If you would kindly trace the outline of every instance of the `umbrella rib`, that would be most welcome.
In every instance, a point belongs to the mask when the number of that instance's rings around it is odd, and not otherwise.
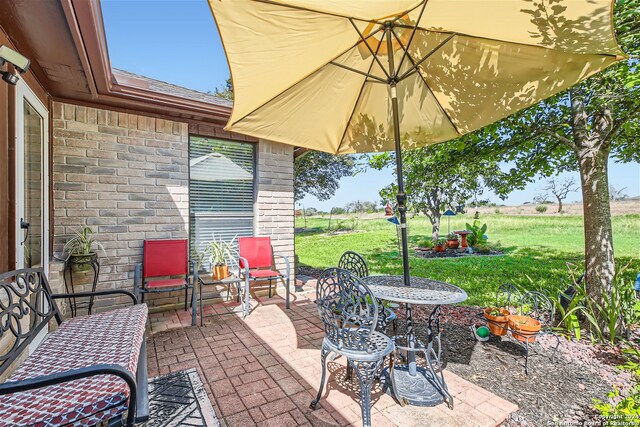
[[[349,18],[350,21],[360,38],[374,58],[375,60],[381,68],[389,80],[391,77],[389,73],[388,74],[385,68],[382,64],[377,56],[377,51],[378,53],[379,49],[381,43],[378,44],[378,48],[376,49],[376,53],[373,52],[373,50],[367,41],[368,36],[366,39],[364,36],[360,31],[355,24],[353,20],[353,18]],[[371,66],[369,71],[370,72],[372,67]]]
[[[365,86],[367,82],[367,79],[365,79],[361,87],[355,102],[348,120],[347,121],[339,144],[335,153],[339,153],[342,146],[348,129],[362,95]],[[376,49],[375,53],[372,52],[374,58],[376,57],[382,44],[381,42]],[[372,61],[369,67],[368,73],[370,73],[373,67],[374,61]],[[383,83],[388,84],[388,81]]]
[[[364,22],[374,22],[380,24],[382,23],[377,20],[365,19],[363,18],[351,17],[337,13],[333,13],[314,9],[300,6],[296,5],[286,4],[281,3],[270,0],[252,0],[254,1],[281,7],[303,11],[310,12],[336,17],[356,20]],[[413,8],[408,10],[409,11],[413,10]]]
[[[403,55],[399,63],[398,68],[399,73],[402,68],[402,66],[405,60],[408,55],[408,47],[411,46],[412,42],[417,31],[418,26],[421,19],[425,10],[428,0],[424,0],[424,1],[415,25],[413,28],[411,35],[407,43],[407,47],[404,51]],[[392,28],[392,32],[397,40],[398,38],[395,33]],[[398,74],[394,73],[396,76]]]
[[[339,66],[343,68],[347,67],[333,62],[338,58],[343,55],[350,50],[356,48],[361,41],[359,39],[355,44],[351,45],[346,49],[338,54],[334,57],[328,62],[320,66],[304,76],[294,83],[264,102],[227,126],[232,126],[243,120],[248,116],[264,106],[278,97],[288,90],[294,87],[312,75],[325,67],[330,64]],[[382,31],[382,27],[380,27],[365,38],[372,37],[379,32]],[[386,84],[387,82],[378,77],[376,77]],[[257,1],[268,1],[266,0],[254,0]],[[367,76],[370,77],[375,77],[377,76]],[[359,70],[357,70],[360,74]]]
[[[418,71],[418,67],[431,56],[437,51],[441,48],[455,36],[458,34],[456,33],[451,33],[449,36],[426,55],[413,65],[413,67],[408,70],[396,80],[400,81],[410,76]],[[407,50],[408,52],[408,45]]]
[[[424,84],[431,94],[444,115],[448,120],[456,132],[460,135],[464,134],[458,127],[454,122],[452,118],[444,108],[438,99],[433,92],[424,76],[420,73],[417,73],[420,77]],[[417,66],[413,58],[409,54],[408,58],[411,63],[415,68]],[[401,41],[394,33],[394,36],[400,45],[403,46]]]
[[[342,64],[337,63],[333,61],[330,61],[330,64],[334,65],[339,67],[350,71],[364,76],[368,78],[371,78],[383,83],[388,83],[387,81],[379,77],[356,69]]]

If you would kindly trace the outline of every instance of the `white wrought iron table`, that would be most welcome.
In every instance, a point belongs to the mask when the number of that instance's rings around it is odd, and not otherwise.
[[[453,409],[453,400],[448,391],[442,370],[441,362],[440,321],[441,305],[458,303],[468,299],[465,291],[453,285],[430,279],[412,276],[410,280],[411,286],[405,286],[403,276],[369,276],[362,279],[378,299],[406,304],[406,334],[393,337],[396,342],[396,349],[407,351],[407,365],[394,366],[390,373],[388,368],[384,373],[389,380],[395,397],[402,405],[409,404],[420,406],[433,406],[446,401],[449,407]],[[427,340],[426,346],[415,335],[411,311],[411,304],[435,306],[429,317]],[[416,352],[424,353],[427,363],[427,367],[418,367],[416,361]],[[433,348],[436,343],[437,350]]]

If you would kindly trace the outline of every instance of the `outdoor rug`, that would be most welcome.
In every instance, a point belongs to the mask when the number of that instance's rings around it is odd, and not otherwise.
[[[184,426],[205,427],[221,427],[219,422],[196,369],[193,368],[156,377],[149,381],[149,406],[150,416],[149,421],[141,425],[147,427],[180,427]]]

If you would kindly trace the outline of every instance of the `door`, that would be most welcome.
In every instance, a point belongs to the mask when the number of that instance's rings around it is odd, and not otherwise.
[[[48,147],[49,133],[48,112],[46,108],[24,82],[20,80],[16,87],[16,232],[16,268],[43,267],[47,275],[49,266],[49,228],[48,215],[49,211],[48,182]]]

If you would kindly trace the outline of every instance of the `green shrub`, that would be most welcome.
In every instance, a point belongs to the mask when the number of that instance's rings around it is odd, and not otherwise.
[[[541,214],[546,212],[548,208],[544,205],[539,205],[535,208],[538,213],[542,213]]]
[[[434,245],[433,246],[433,241],[430,237],[429,239],[424,239],[419,241],[417,245],[418,247],[431,249]]]
[[[466,223],[466,230],[473,232],[467,236],[467,240],[470,246],[475,247],[477,244],[485,242],[489,239],[486,235],[487,227],[486,223],[481,226],[479,220],[475,220],[473,225]]]

